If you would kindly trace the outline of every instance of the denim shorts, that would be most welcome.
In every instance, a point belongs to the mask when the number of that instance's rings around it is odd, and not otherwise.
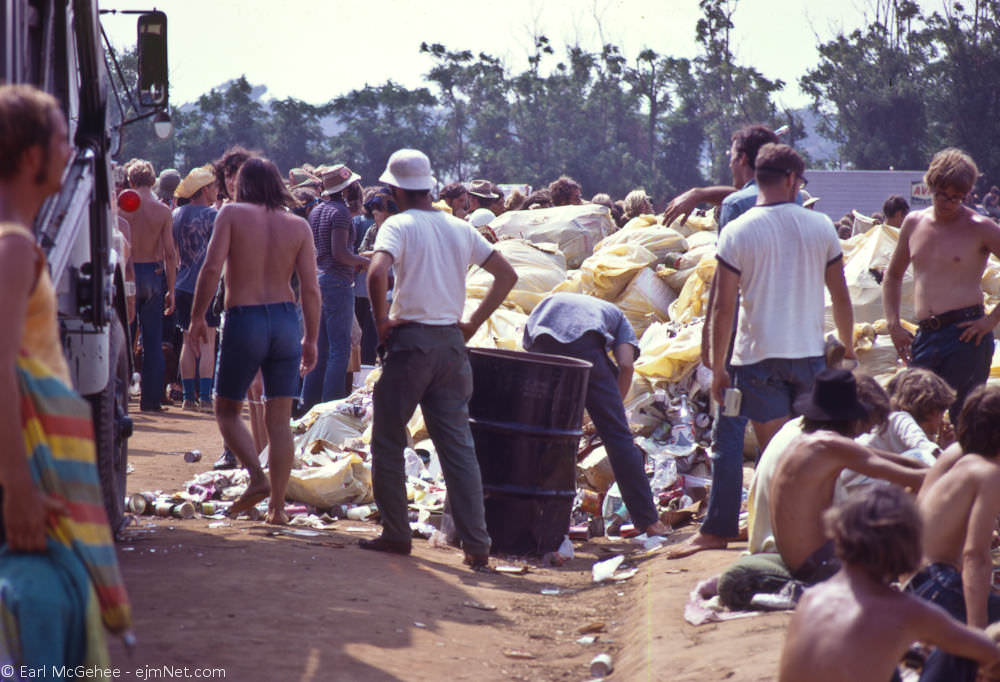
[[[235,306],[227,309],[224,315],[215,381],[217,396],[236,401],[243,400],[259,368],[262,373],[265,398],[297,397],[299,386],[299,369],[301,358],[301,340],[296,306],[291,301],[261,305]]]
[[[740,415],[759,423],[794,415],[793,403],[798,396],[811,390],[815,377],[825,366],[824,357],[810,358],[772,358],[748,365],[733,365],[732,370],[734,386],[742,391],[742,401]]]

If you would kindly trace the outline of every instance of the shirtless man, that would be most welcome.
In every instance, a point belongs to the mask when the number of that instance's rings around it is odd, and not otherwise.
[[[820,582],[832,576],[839,567],[831,542],[826,542],[822,514],[833,505],[835,487],[841,471],[848,469],[915,489],[920,488],[924,475],[924,468],[912,460],[886,453],[876,453],[851,440],[858,433],[857,424],[866,418],[868,412],[857,397],[855,379],[850,372],[840,369],[825,369],[817,375],[813,389],[795,402],[795,409],[803,415],[803,434],[790,443],[783,457],[776,466],[770,492],[770,510],[777,550],[794,578],[808,584]]]
[[[920,558],[921,519],[909,495],[895,487],[881,487],[851,496],[843,505],[825,513],[826,529],[844,566],[833,578],[807,591],[800,601],[790,623],[781,659],[779,682],[806,680],[814,682],[884,682],[892,677],[898,662],[913,641],[921,641],[972,658],[996,672],[1000,651],[986,633],[962,625],[939,609],[889,586],[899,575],[913,570]]]
[[[970,157],[957,149],[949,148],[935,154],[924,179],[933,194],[932,207],[909,213],[903,221],[898,242],[883,280],[883,303],[890,334],[900,357],[910,365],[928,368],[943,377],[958,394],[949,414],[954,423],[963,402],[972,389],[987,380],[994,348],[993,328],[1000,322],[1000,305],[985,316],[981,280],[990,253],[1000,256],[1000,226],[962,204],[978,177],[978,169]],[[900,325],[901,284],[905,271],[912,262],[915,308],[919,329],[915,338]]]
[[[975,389],[965,400],[958,422],[958,441],[946,450],[931,469],[918,499],[918,506],[924,522],[923,539],[923,567],[910,581],[906,589],[945,608],[953,617],[974,627],[983,628],[989,623],[1000,621],[1000,597],[991,593],[993,567],[990,550],[995,521],[1000,511],[1000,497],[995,493],[1000,487],[1000,434],[996,427],[1000,414],[1000,389],[986,386]],[[927,663],[922,680],[974,680],[975,668],[971,663],[942,653],[933,653]]]
[[[172,217],[170,209],[159,201],[152,189],[157,177],[149,161],[137,160],[129,164],[126,171],[130,185],[139,194],[141,201],[139,208],[127,216],[131,231],[131,250],[136,282],[136,304],[142,341],[143,354],[140,410],[155,412],[162,411],[161,403],[164,395],[164,360],[162,352],[163,330],[163,316],[172,313],[174,306],[174,289],[178,260],[172,233]]]
[[[236,202],[225,205],[219,212],[195,290],[188,337],[200,343],[208,336],[205,314],[225,264],[225,310],[216,375],[215,415],[224,441],[250,473],[251,480],[246,491],[232,506],[229,514],[236,516],[270,495],[268,523],[285,524],[284,499],[293,457],[293,442],[289,423],[293,399],[298,393],[298,374],[304,376],[315,364],[320,300],[312,233],[305,220],[284,209],[290,197],[275,166],[265,159],[251,158],[240,169],[236,186]],[[260,465],[252,437],[241,419],[243,400],[258,369],[262,370],[265,401],[265,420],[270,443],[269,458],[270,485]],[[305,332],[300,344],[295,297],[290,282],[293,272],[299,276]]]

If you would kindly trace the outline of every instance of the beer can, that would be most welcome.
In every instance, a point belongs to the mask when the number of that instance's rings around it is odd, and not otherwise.
[[[604,678],[611,674],[613,670],[613,663],[610,655],[603,653],[594,657],[590,664],[590,673],[595,678]]]
[[[200,461],[202,457],[201,451],[197,449],[193,449],[185,452],[184,457],[185,462],[190,463],[194,463]]]

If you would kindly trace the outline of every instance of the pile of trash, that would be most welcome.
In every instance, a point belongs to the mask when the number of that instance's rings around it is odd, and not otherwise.
[[[701,337],[711,280],[715,274],[717,226],[712,214],[697,213],[666,227],[653,216],[638,216],[618,231],[606,207],[583,205],[502,214],[491,226],[500,239],[496,246],[519,274],[518,284],[469,342],[470,347],[521,350],[523,329],[529,313],[549,292],[574,291],[611,301],[621,308],[636,330],[641,352],[626,403],[627,416],[638,446],[645,455],[651,488],[663,521],[675,527],[693,519],[706,502],[711,484],[712,448],[711,372],[701,364]],[[287,493],[292,521],[321,527],[337,519],[376,519],[378,513],[372,499],[370,451],[372,413],[371,392],[379,373],[376,369],[349,398],[318,405],[295,424],[295,459]],[[901,367],[882,318],[881,280],[899,236],[895,228],[878,225],[843,242],[846,278],[854,304],[856,327],[853,341],[861,370],[885,382]],[[578,452],[577,491],[570,524],[572,540],[607,534],[636,535],[623,504],[602,444],[587,427]],[[408,427],[409,445],[406,451],[407,490],[415,535],[449,537],[454,529],[444,511],[446,490],[437,456],[418,408]],[[222,513],[247,486],[246,474],[237,472],[208,472],[192,479],[183,491],[172,493],[145,492],[128,500],[133,512],[188,518],[198,513],[211,517]],[[493,278],[475,266],[468,272],[466,313],[478,306]],[[987,306],[1000,301],[1000,261],[991,256],[983,283]],[[912,278],[908,271],[903,282],[903,317],[912,320]],[[756,440],[748,429],[745,454],[756,456]],[[830,303],[827,299],[827,331],[834,332]],[[1000,381],[1000,362],[994,361],[991,376]],[[267,449],[260,458],[266,467]]]

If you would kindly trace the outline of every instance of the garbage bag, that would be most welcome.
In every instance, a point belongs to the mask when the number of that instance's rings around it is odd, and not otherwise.
[[[651,323],[668,321],[669,317],[669,306],[677,298],[677,294],[661,279],[655,273],[651,268],[647,267],[640,271],[632,280],[615,303],[625,313],[637,336],[641,336]]]
[[[522,345],[523,330],[528,316],[519,310],[500,307],[488,318],[467,343],[468,347],[474,347],[511,350],[523,350]],[[464,317],[468,318],[472,311],[476,309],[481,301],[477,299],[467,298],[465,304]]]
[[[325,510],[340,504],[364,504],[372,502],[371,474],[370,467],[358,455],[350,455],[325,466],[291,470],[287,491],[287,498]]]
[[[706,253],[696,267],[694,272],[687,280],[677,299],[670,305],[669,310],[670,319],[675,322],[686,323],[698,317],[704,317],[706,313],[711,281],[714,276],[717,262],[713,254]]]
[[[676,383],[684,379],[700,363],[702,322],[684,327],[675,337],[670,335],[671,326],[664,323],[653,323],[645,332],[639,340],[640,356],[635,365],[635,373],[646,378],[655,387],[665,384]]]
[[[347,440],[360,437],[365,430],[364,409],[359,416],[359,409],[347,399],[342,399],[319,404],[313,407],[311,411],[304,416],[302,422],[310,425],[304,433],[296,438],[296,450],[300,451],[315,441],[319,440],[326,441],[336,446],[340,446]]]
[[[497,238],[518,237],[534,242],[556,243],[566,259],[569,268],[578,268],[585,259],[592,254],[597,243],[617,230],[609,209],[598,204],[584,204],[526,211],[511,211],[503,213],[490,223]]]
[[[555,287],[566,279],[566,259],[554,244],[533,243],[523,239],[510,239],[498,242],[494,247],[513,267],[518,276],[517,282],[506,298],[506,302],[513,303],[525,312],[530,313],[539,302]],[[473,266],[468,275],[466,281],[466,295],[476,299],[483,299],[493,282],[493,276],[481,268]]]
[[[880,223],[867,231],[844,242],[845,246],[850,245],[849,250],[845,250],[844,263],[845,276],[853,308],[855,323],[872,323],[884,317],[880,279],[887,267],[898,240],[898,229]],[[912,268],[908,268],[903,277],[900,304],[900,316],[905,319],[914,320],[914,287],[912,275]],[[825,291],[825,327],[827,331],[835,330],[829,293]],[[879,275],[872,274],[874,269]]]
[[[641,226],[629,227],[640,218],[635,218],[621,230],[601,241],[595,248],[595,254],[607,248],[624,244],[633,244],[644,247],[654,254],[656,261],[662,260],[667,254],[687,251],[689,246],[686,240],[674,230],[660,226],[645,227]]]
[[[656,256],[646,248],[633,244],[621,244],[603,249],[586,259],[580,269],[580,276],[583,292],[612,302],[618,298],[635,275],[656,260]],[[561,290],[557,286],[556,291]]]

